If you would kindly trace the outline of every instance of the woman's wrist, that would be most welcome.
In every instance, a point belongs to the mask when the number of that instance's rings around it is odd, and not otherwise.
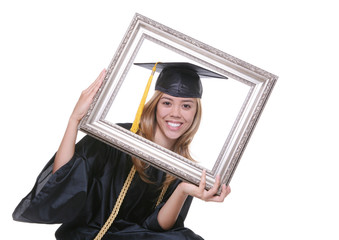
[[[183,182],[181,182],[178,186],[176,190],[177,190],[179,194],[180,194],[184,197],[186,197],[190,194],[188,193],[186,187],[187,189],[187,183]]]
[[[78,117],[77,117],[72,114],[69,119],[69,124],[74,125],[78,125],[79,124],[81,119],[79,121]]]

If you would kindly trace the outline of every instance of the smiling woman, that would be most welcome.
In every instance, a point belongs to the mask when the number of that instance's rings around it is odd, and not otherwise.
[[[96,80],[81,95],[70,118],[64,137],[57,152],[40,174],[34,187],[27,197],[23,199],[13,213],[13,218],[19,221],[45,223],[63,223],[56,233],[56,238],[61,240],[74,239],[101,239],[105,236],[111,239],[186,239],[199,240],[203,238],[184,226],[184,222],[194,196],[206,201],[222,202],[230,192],[230,188],[224,184],[220,195],[216,195],[221,184],[218,176],[212,189],[206,191],[206,171],[202,172],[201,181],[199,186],[184,182],[173,176],[151,166],[135,157],[127,154],[94,138],[87,136],[75,145],[77,126],[89,108],[95,95],[103,81],[106,71],[102,71]],[[133,124],[121,124],[120,126],[148,139],[189,159],[193,160],[189,152],[189,147],[199,126],[201,115],[201,107],[200,100],[202,89],[198,72],[193,65],[175,63],[175,67],[163,67],[162,72],[171,74],[160,74],[156,83],[156,90],[154,96],[143,107],[144,96],[139,107],[136,119]],[[162,83],[166,78],[166,84]]]
[[[118,239],[201,239],[201,237],[183,225],[193,197],[207,201],[222,202],[230,192],[228,185],[260,114],[278,77],[138,14],[137,13],[107,71],[102,72],[93,84],[83,91],[71,115],[62,141],[57,152],[47,164],[39,176],[32,191],[20,202],[12,215],[15,220],[27,222],[50,223],[63,223],[56,233],[57,239]],[[220,105],[220,95],[215,92],[221,89],[224,112],[219,107],[217,118],[214,114],[205,126],[212,135],[203,138],[211,145],[215,145],[217,136],[222,134],[216,161],[210,170],[193,161],[190,151],[190,146],[202,119],[200,99],[203,91],[200,77],[208,77],[208,82],[216,86],[210,92],[204,83],[206,100],[215,99],[209,106]],[[132,63],[139,62],[149,62],[149,55],[142,55],[149,46],[152,50],[152,60],[161,60],[168,63],[159,63],[156,70],[153,64],[141,64],[147,68],[152,68],[152,74],[147,83],[148,89],[155,70],[160,71],[153,96],[144,107],[148,90],[144,92],[141,102],[130,101],[144,89],[143,72],[149,72]],[[110,121],[108,113],[120,117],[124,111],[118,111],[113,106],[118,93],[127,97],[123,104],[123,110],[134,108],[140,102],[135,121],[131,125],[129,116],[126,121]],[[76,138],[79,129],[89,134],[76,144]],[[120,87],[129,90],[124,94],[120,91]],[[215,85],[215,80],[220,80],[224,83]],[[213,152],[209,145],[206,152]],[[132,106],[126,106],[132,102]]]

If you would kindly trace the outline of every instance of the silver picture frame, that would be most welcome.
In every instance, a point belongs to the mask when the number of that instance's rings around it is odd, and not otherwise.
[[[79,130],[142,160],[185,181],[198,185],[201,178],[202,170],[206,168],[206,189],[210,189],[213,185],[217,175],[219,175],[222,183],[229,184],[257,122],[277,80],[277,76],[230,55],[155,21],[140,14],[135,14],[129,27],[107,69],[106,77],[93,102],[88,112],[79,124]],[[190,62],[211,70],[227,77],[227,80],[213,79],[202,80],[204,89],[202,100],[203,110],[203,117],[201,126],[192,144],[192,153],[198,160],[193,162],[146,139],[141,137],[122,127],[117,123],[128,122],[133,122],[143,91],[151,72],[133,64],[137,62],[159,62]],[[203,159],[209,159],[206,163]]]

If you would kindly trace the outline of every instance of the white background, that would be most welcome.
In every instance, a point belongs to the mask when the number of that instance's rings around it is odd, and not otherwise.
[[[185,225],[207,239],[339,239],[338,146],[339,127],[338,106],[338,41],[338,8],[335,1],[220,1],[212,0],[176,1],[35,1],[13,0],[0,2],[0,19],[1,139],[1,196],[0,200],[2,236],[9,235],[8,239],[54,239],[55,226],[19,223],[12,221],[11,214],[18,203],[30,190],[38,173],[57,149],[73,107],[81,91],[91,83],[103,68],[107,67],[134,15],[137,12],[279,76],[278,81],[244,154],[231,183],[232,193],[222,204],[206,203],[195,199]]]

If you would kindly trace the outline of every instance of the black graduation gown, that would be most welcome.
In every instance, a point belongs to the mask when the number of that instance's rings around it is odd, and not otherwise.
[[[104,224],[111,212],[129,172],[132,166],[132,162],[129,155],[89,136],[85,136],[76,146],[75,154],[70,161],[52,175],[54,157],[50,160],[41,172],[32,190],[19,204],[13,213],[13,219],[17,221],[52,224],[53,223],[63,223],[55,233],[56,239],[65,240],[80,240],[94,239],[96,235]],[[139,239],[174,240],[187,239],[203,239],[184,226],[184,222],[193,197],[188,197],[173,228],[165,232],[160,226],[157,220],[157,214],[174,190],[180,181],[176,181],[170,185],[161,203],[155,207],[159,195],[161,190],[161,186],[166,174],[159,170],[150,166],[147,170],[147,174],[155,184],[149,184],[142,181],[136,172],[118,215],[103,239],[126,239],[130,240]]]

